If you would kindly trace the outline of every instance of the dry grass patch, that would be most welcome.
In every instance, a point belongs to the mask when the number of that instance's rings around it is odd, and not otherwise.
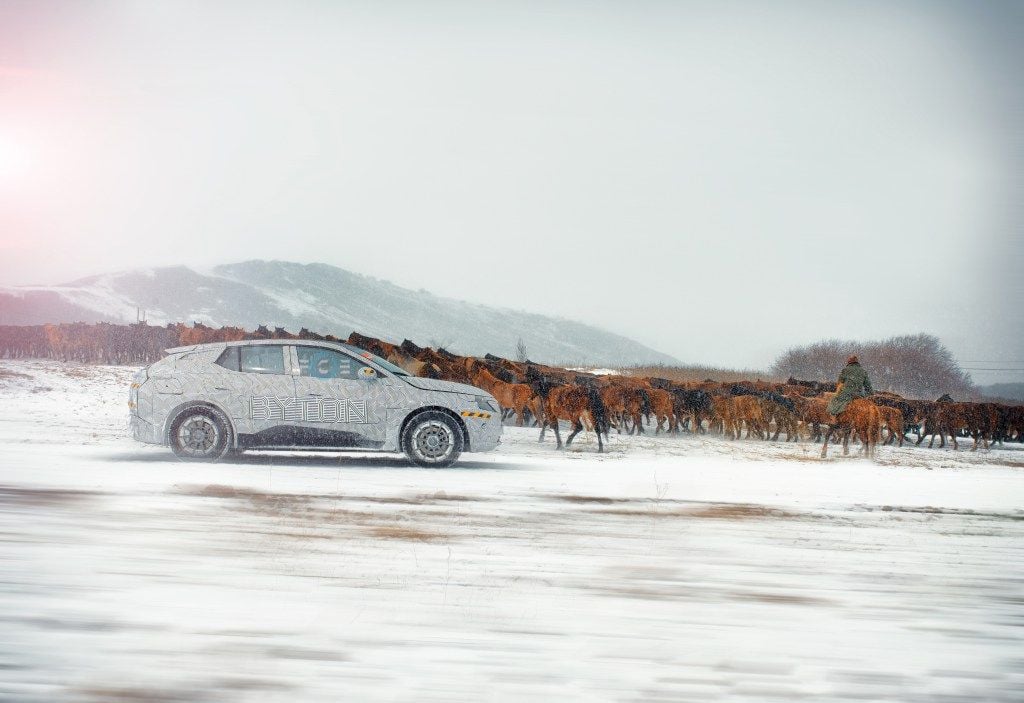
[[[494,500],[490,498],[452,494],[448,494],[442,491],[431,494],[422,494],[402,496],[356,496],[352,495],[338,496],[336,498],[352,501],[357,501],[384,504],[409,505],[427,505],[444,502],[481,502]]]
[[[593,514],[629,517],[686,518],[734,520],[763,519],[809,519],[815,517],[810,514],[795,513],[767,506],[748,504],[714,504],[680,507],[673,501],[668,502],[669,507],[660,501],[650,500],[646,508],[637,507],[631,508],[594,509],[589,511]]]
[[[757,519],[772,518],[791,519],[803,517],[799,514],[765,506],[749,504],[715,504],[689,512],[691,516],[701,518],[734,520],[739,519]]]
[[[823,458],[818,454],[806,453],[808,454],[787,454],[771,457],[766,457],[767,460],[780,460],[814,463],[825,463],[829,460]]]
[[[557,494],[549,496],[551,499],[566,502],[580,504],[606,504],[627,503],[636,502],[632,499],[626,498],[616,498],[600,496],[574,495]]]
[[[96,686],[76,689],[76,693],[88,701],[92,701],[108,703],[184,703],[194,701],[201,701],[205,698],[197,692],[192,691],[123,686]]]
[[[94,372],[83,367],[71,367],[65,366],[60,369],[64,375],[74,378],[88,378],[93,376]]]
[[[200,497],[225,498],[238,498],[260,496],[267,496],[268,494],[248,488],[232,486],[220,484],[209,484],[205,486],[191,485],[179,488],[175,491],[179,494]]]
[[[386,539],[405,540],[425,542],[435,541],[447,538],[442,534],[428,531],[413,527],[394,525],[380,525],[376,526],[370,526],[368,531],[373,535],[379,538]]]
[[[768,371],[749,369],[725,369],[697,364],[676,366],[662,365],[654,365],[626,367],[619,370],[625,375],[632,376],[664,378],[676,382],[701,382],[709,379],[718,382],[734,382],[760,380],[771,381],[778,381]]]
[[[749,601],[776,604],[803,605],[812,605],[817,606],[834,604],[833,602],[826,599],[814,597],[779,593],[757,592],[732,592],[728,596],[734,600]]]
[[[97,492],[80,490],[63,489],[25,488],[0,485],[0,505],[20,505],[41,507],[60,505],[79,501],[101,494]]]

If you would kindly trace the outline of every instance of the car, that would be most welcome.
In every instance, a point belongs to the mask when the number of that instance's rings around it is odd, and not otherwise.
[[[166,356],[133,376],[129,397],[129,428],[135,441],[168,446],[182,459],[216,461],[233,452],[249,450],[370,450],[405,453],[414,464],[427,467],[447,467],[454,463],[462,452],[485,452],[499,445],[502,430],[501,413],[494,397],[477,387],[442,380],[417,377],[371,353],[343,343],[297,340],[262,340],[203,344],[166,349]]]

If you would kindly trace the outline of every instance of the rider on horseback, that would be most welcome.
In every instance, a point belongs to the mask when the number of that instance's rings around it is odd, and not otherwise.
[[[874,393],[866,371],[862,368],[856,355],[852,355],[848,358],[846,367],[841,371],[838,379],[836,393],[828,403],[827,411],[834,416],[842,412],[853,399],[867,396]]]

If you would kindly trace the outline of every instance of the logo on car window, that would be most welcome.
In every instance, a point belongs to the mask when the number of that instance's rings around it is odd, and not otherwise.
[[[253,420],[273,420],[333,423],[368,423],[366,401],[356,401],[345,399],[323,398],[305,398],[266,396],[255,396],[250,398],[250,415]]]

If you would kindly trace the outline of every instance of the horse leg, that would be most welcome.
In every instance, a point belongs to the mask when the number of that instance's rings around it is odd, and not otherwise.
[[[562,442],[560,434],[559,426],[559,422],[557,417],[555,417],[552,425],[556,438],[556,449],[562,449]]]
[[[573,422],[573,427],[572,431],[565,441],[565,445],[566,447],[570,446],[574,438],[583,428],[583,424],[579,419]]]
[[[830,426],[828,430],[824,434],[824,440],[822,445],[821,454],[821,458],[827,458],[827,451],[833,430],[834,429]]]

